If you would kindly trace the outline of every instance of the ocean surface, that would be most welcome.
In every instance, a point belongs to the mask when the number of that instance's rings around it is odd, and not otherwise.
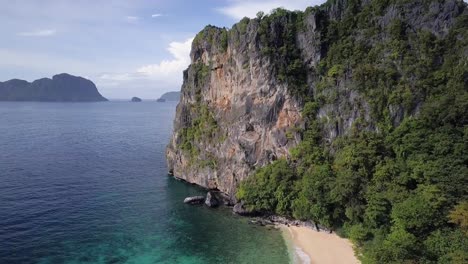
[[[173,179],[167,175],[164,153],[171,133],[176,104],[149,102],[58,103],[0,102],[0,263],[231,263],[288,263],[289,259],[286,245],[279,231],[247,224],[247,219],[233,215],[229,209],[212,209],[202,206],[189,206],[182,203],[186,196],[204,193],[202,189]]]

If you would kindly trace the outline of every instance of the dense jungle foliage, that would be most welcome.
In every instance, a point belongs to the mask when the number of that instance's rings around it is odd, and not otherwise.
[[[304,100],[303,117],[306,123],[301,142],[291,153],[291,159],[280,159],[265,167],[257,169],[256,173],[241,183],[237,195],[250,210],[274,213],[304,220],[312,220],[337,231],[354,242],[363,263],[468,263],[468,78],[468,17],[462,12],[446,36],[438,36],[428,30],[411,28],[407,21],[396,19],[384,27],[378,21],[389,7],[395,7],[400,12],[412,7],[410,1],[375,0],[365,5],[355,0],[349,0],[341,20],[327,20],[326,7],[310,8],[303,12],[278,9],[267,15],[259,14],[260,29],[259,33],[264,53],[277,62],[277,78],[295,89],[292,94]],[[333,89],[341,82],[364,97],[370,109],[371,121],[360,118],[354,121],[352,130],[330,142],[324,140],[323,125],[325,121],[317,117],[320,108],[339,99]],[[301,62],[294,36],[304,28],[303,20],[310,13],[315,14],[318,28],[321,32],[322,50],[325,54],[317,68],[309,69]],[[285,22],[283,43],[278,43],[269,38],[267,27],[276,21]],[[308,89],[305,75],[307,71],[313,71],[317,81],[314,89]],[[402,109],[403,120],[395,124],[394,108]],[[466,9],[466,4],[458,0],[461,10]],[[425,1],[427,13],[430,1]]]

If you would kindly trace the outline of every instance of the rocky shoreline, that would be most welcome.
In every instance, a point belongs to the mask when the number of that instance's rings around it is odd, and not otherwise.
[[[254,224],[262,226],[275,225],[273,226],[284,225],[290,227],[288,226],[304,227],[309,228],[315,231],[320,232],[333,233],[332,229],[327,228],[312,221],[304,221],[287,218],[282,216],[274,215],[269,215],[267,216],[260,216],[252,217],[252,218],[249,222],[252,224]]]
[[[288,251],[294,263],[304,264],[317,263],[345,263],[360,263],[353,249],[352,243],[348,240],[339,236],[330,229],[311,221],[303,221],[272,214],[264,214],[248,211],[241,202],[232,205],[228,196],[217,190],[208,190],[205,196],[201,195],[188,197],[184,198],[184,203],[192,205],[206,206],[211,208],[218,207],[226,207],[231,209],[233,214],[249,218],[247,223],[271,230],[276,229],[281,231],[288,247]],[[335,254],[337,250],[341,254]],[[333,247],[333,251],[329,250]]]
[[[211,190],[207,192],[206,196],[193,196],[184,198],[184,203],[192,205],[203,204],[207,206],[212,208],[220,206],[224,206],[232,208],[233,213],[242,216],[246,217],[250,217],[249,223],[252,224],[262,226],[276,226],[283,225],[287,226],[306,227],[318,232],[334,233],[332,230],[312,221],[303,221],[289,218],[272,214],[264,214],[253,212],[246,210],[242,202],[233,205],[230,201],[229,197],[221,192],[216,190]]]

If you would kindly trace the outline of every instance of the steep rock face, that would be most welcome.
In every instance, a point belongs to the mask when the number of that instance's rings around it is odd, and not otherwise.
[[[247,34],[232,35],[225,51],[217,44],[226,30],[211,27],[207,27],[194,42],[191,54],[192,64],[184,74],[184,81],[181,100],[178,106],[174,127],[174,135],[166,153],[170,169],[175,176],[206,187],[220,190],[232,196],[238,183],[248,175],[255,167],[264,165],[274,159],[288,155],[288,151],[299,139],[291,128],[300,125],[300,104],[288,94],[286,85],[279,84],[271,73],[270,61],[261,55],[259,47],[256,43],[256,25],[252,24]],[[197,105],[205,106],[216,122],[214,134],[191,142],[197,153],[195,158],[180,146],[183,140],[183,129],[194,125],[192,121],[201,113],[195,109]],[[206,161],[213,162],[213,164],[202,164]],[[200,127],[200,130],[207,130],[207,127]]]
[[[276,159],[289,156],[289,152],[301,139],[301,128],[305,125],[301,114],[306,98],[314,98],[320,106],[316,114],[325,140],[331,142],[339,136],[348,133],[357,121],[362,122],[362,129],[378,131],[379,112],[371,105],[372,94],[356,86],[354,69],[347,69],[346,66],[328,69],[328,78],[319,80],[322,59],[330,52],[330,44],[334,42],[332,28],[334,21],[353,18],[345,12],[352,12],[355,1],[338,0],[329,2],[319,7],[310,8],[303,12],[276,12],[267,18],[244,19],[229,30],[209,26],[199,33],[192,44],[191,59],[192,63],[184,73],[184,82],[174,124],[174,133],[167,150],[168,168],[175,176],[211,189],[217,189],[228,194],[233,202],[237,185],[256,169]],[[373,27],[385,29],[399,21],[405,26],[404,31],[416,31],[425,30],[438,37],[446,36],[456,17],[467,10],[460,1],[413,1],[402,4],[389,5],[381,11],[380,15],[371,19]],[[401,103],[389,104],[387,111],[393,125],[397,126],[406,115],[416,115],[424,96],[414,93],[412,103],[407,105]],[[353,39],[366,49],[387,41],[388,33],[373,33],[370,29],[353,32]],[[355,9],[366,10],[366,5],[377,5],[372,1],[362,1]]]
[[[30,83],[26,81],[14,79],[6,82],[0,82],[0,101],[68,101],[77,102],[108,101],[98,91],[94,83],[91,81],[84,78],[63,73],[63,74],[54,75],[52,79],[47,78],[43,78]]]

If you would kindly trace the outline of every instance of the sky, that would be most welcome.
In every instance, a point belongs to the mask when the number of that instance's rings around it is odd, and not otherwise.
[[[93,81],[104,96],[111,99],[125,99],[135,96],[147,99],[158,98],[163,92],[180,90],[183,70],[190,64],[189,54],[192,40],[196,34],[208,24],[228,28],[244,17],[254,17],[258,11],[268,12],[277,7],[282,7],[292,10],[303,10],[308,6],[320,4],[325,0],[159,0],[0,0],[0,33],[2,37],[0,43],[0,82],[15,78],[31,81],[64,72],[84,77]]]

